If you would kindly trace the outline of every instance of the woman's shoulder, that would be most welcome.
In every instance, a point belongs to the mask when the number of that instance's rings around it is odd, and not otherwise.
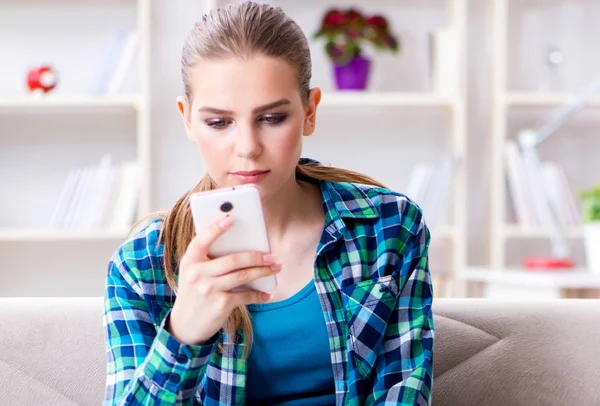
[[[416,233],[422,229],[426,228],[424,216],[421,208],[417,203],[408,196],[398,191],[383,187],[347,182],[329,182],[326,187],[335,191],[329,195],[335,195],[335,199],[339,199],[342,204],[337,205],[370,218],[377,222],[383,223],[383,226],[395,224],[398,224]]]
[[[137,309],[141,300],[145,301],[151,318],[154,324],[158,325],[168,309],[168,304],[172,303],[174,295],[163,270],[163,259],[164,245],[159,238],[164,222],[163,218],[155,217],[143,222],[136,227],[114,252],[110,260],[105,295],[109,300],[116,295],[126,295],[119,300],[119,305],[128,306]],[[120,289],[114,289],[116,285]]]
[[[129,233],[128,237],[120,244],[111,257],[111,261],[115,263],[127,263],[127,268],[132,270],[134,267],[137,272],[141,272],[154,269],[161,264],[163,252],[163,245],[160,239],[160,234],[163,224],[163,218],[155,217],[139,225]]]

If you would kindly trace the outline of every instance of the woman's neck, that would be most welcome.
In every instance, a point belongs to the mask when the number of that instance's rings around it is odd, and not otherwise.
[[[276,241],[282,241],[290,230],[297,230],[300,225],[310,225],[313,221],[317,221],[323,218],[321,199],[321,192],[319,186],[305,182],[299,182],[293,176],[277,193],[267,198],[263,201],[263,208],[266,226],[270,238]]]

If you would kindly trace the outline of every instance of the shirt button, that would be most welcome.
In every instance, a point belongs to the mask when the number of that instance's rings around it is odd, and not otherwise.
[[[175,356],[175,360],[179,363],[186,363],[188,359],[188,357],[184,354],[179,354]]]
[[[169,381],[175,384],[177,384],[179,383],[181,378],[180,377],[179,375],[175,373],[171,373],[169,376]]]

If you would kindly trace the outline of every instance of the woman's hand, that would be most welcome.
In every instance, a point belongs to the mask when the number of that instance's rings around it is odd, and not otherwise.
[[[233,292],[231,290],[260,278],[275,274],[281,270],[281,266],[274,263],[272,257],[268,254],[257,252],[247,252],[233,254],[214,259],[208,257],[209,248],[218,237],[225,233],[232,223],[232,219],[228,215],[196,235],[189,245],[180,263],[179,270],[178,293],[166,327],[168,332],[181,343],[186,344],[200,345],[208,340],[225,325],[226,321],[234,309],[239,306],[256,303],[263,303],[269,300],[272,295],[253,290]]]

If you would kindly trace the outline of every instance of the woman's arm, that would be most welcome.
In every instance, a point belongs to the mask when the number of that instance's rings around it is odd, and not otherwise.
[[[375,362],[376,373],[373,383],[373,390],[366,400],[366,404],[425,405],[430,405],[433,375],[433,351],[434,329],[431,305],[433,296],[430,273],[428,267],[428,249],[430,241],[430,234],[421,217],[420,210],[418,210],[417,218],[413,218],[418,226],[409,243],[398,255],[404,260],[398,265],[400,293],[396,307],[389,321],[383,342],[383,352]]]
[[[135,257],[135,252],[125,252],[122,247],[110,261],[106,283],[104,317],[104,334],[107,358],[107,375],[104,405],[147,405],[151,404],[188,405],[197,404],[194,397],[199,382],[205,371],[208,360],[217,347],[217,335],[204,345],[198,346],[181,344],[171,336],[165,327],[169,318],[169,313],[157,330],[153,324],[140,285],[142,278]]]

